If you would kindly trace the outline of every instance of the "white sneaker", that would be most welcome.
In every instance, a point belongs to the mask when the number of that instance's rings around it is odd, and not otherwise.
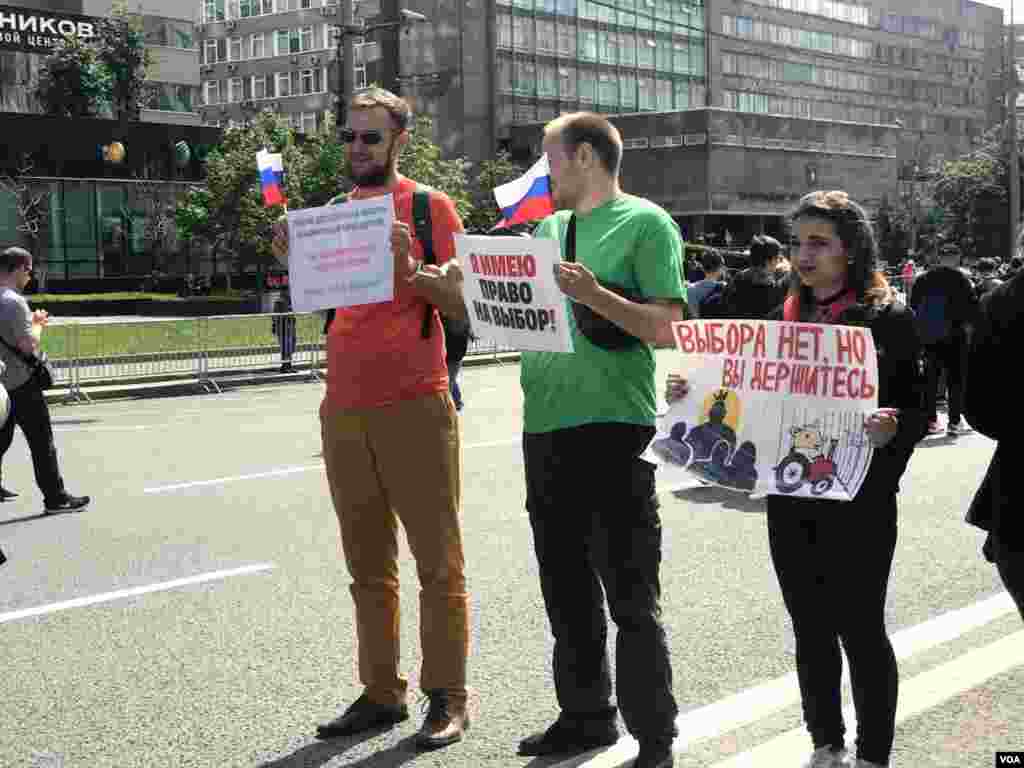
[[[809,759],[801,768],[844,768],[850,764],[845,762],[848,757],[848,753],[846,749],[842,749],[837,751],[828,746],[825,746],[814,750]]]

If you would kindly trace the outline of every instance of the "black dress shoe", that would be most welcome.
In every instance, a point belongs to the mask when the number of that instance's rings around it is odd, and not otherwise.
[[[18,493],[9,490],[1,486],[0,487],[0,502],[4,502],[18,497]]]
[[[659,740],[653,741],[640,740],[639,756],[634,763],[632,768],[674,768],[674,758],[672,750],[672,742]]]
[[[380,705],[370,701],[364,693],[338,717],[331,721],[317,726],[316,738],[325,739],[355,734],[368,730],[396,724],[408,719],[409,714],[407,705],[396,706]]]
[[[575,754],[613,745],[618,741],[619,735],[618,729],[613,719],[604,718],[596,719],[572,719],[561,716],[545,731],[527,738],[519,743],[518,755],[529,756],[542,756],[556,754]]]
[[[2,549],[0,549],[0,565],[1,565],[7,561],[7,559]]]

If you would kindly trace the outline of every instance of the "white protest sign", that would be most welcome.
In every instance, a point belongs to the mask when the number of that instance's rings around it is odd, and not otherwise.
[[[394,262],[390,244],[390,238],[394,212],[391,194],[364,200],[288,212],[289,238],[289,285],[295,311],[304,312],[392,301],[394,294]]]
[[[566,298],[555,283],[554,266],[561,258],[558,241],[550,239],[461,235],[455,235],[456,255],[462,267],[465,278],[463,290],[473,333],[485,342],[527,351],[573,352],[573,345]]]
[[[662,417],[647,455],[670,466],[683,467],[700,479],[760,496],[767,495],[852,500],[867,474],[873,450],[864,428],[864,419],[877,409],[877,358],[871,332],[868,328],[785,322],[737,320],[704,320],[673,323],[676,345],[681,354],[679,372],[688,380],[691,391]]]

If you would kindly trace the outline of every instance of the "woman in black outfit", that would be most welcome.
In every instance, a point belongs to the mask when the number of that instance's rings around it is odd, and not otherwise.
[[[803,197],[792,217],[799,240],[799,252],[793,264],[793,281],[784,304],[764,319],[864,326],[871,328],[878,355],[879,409],[865,420],[865,430],[875,449],[867,477],[855,498],[848,502],[769,495],[766,502],[770,553],[796,639],[796,660],[804,717],[815,748],[804,768],[876,768],[888,765],[894,734],[898,681],[897,662],[885,627],[884,606],[897,535],[897,490],[916,443],[924,436],[928,420],[923,409],[923,383],[918,364],[920,347],[911,311],[894,300],[884,276],[875,270],[877,247],[867,214],[843,192],[817,192]],[[845,750],[841,698],[842,661],[840,640],[849,660],[857,722],[856,759]],[[666,395],[670,402],[686,395],[686,380],[670,375]]]

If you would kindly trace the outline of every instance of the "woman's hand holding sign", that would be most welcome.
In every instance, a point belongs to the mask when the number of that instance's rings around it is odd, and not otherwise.
[[[898,419],[899,409],[891,408],[880,408],[865,419],[864,427],[874,447],[881,448],[891,441],[898,432]]]
[[[669,374],[666,384],[665,397],[668,404],[671,405],[683,399],[689,392],[689,382],[679,374]]]

